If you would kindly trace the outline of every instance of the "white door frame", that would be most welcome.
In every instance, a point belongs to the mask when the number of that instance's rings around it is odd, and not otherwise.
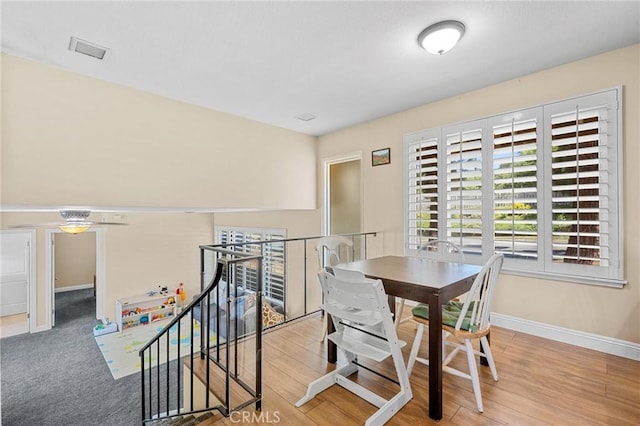
[[[29,248],[28,252],[29,260],[29,274],[27,288],[27,304],[28,308],[27,317],[27,332],[31,333],[37,331],[37,287],[37,278],[36,239],[36,229],[16,229],[14,230],[1,230],[1,234],[27,234],[29,238],[28,241]]]
[[[53,247],[54,239],[54,234],[63,233],[63,231],[56,229],[46,229],[45,233],[45,305],[46,318],[44,329],[48,330],[51,329],[54,323],[53,301],[55,290],[55,283],[54,270],[55,261],[54,257],[55,251]],[[99,228],[90,228],[87,232],[95,232],[96,254],[96,319],[100,319],[104,318],[103,302],[105,295],[104,256],[104,230]]]
[[[363,207],[364,195],[363,180],[362,151],[355,151],[353,152],[347,153],[335,156],[329,157],[323,159],[323,186],[322,191],[323,195],[322,202],[322,231],[323,235],[328,235],[330,222],[330,213],[329,209],[330,205],[330,165],[337,164],[351,161],[360,160],[360,215],[361,231],[363,228]]]

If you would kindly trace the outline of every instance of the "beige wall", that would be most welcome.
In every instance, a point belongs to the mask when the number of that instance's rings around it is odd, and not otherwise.
[[[105,257],[104,262],[106,275],[104,309],[105,315],[112,319],[114,318],[116,299],[124,297],[142,294],[149,290],[157,290],[159,285],[166,285],[170,291],[175,292],[180,282],[184,283],[188,302],[200,291],[200,255],[199,246],[213,243],[213,214],[126,213],[123,220],[130,226],[107,228],[105,236]]]
[[[161,207],[200,208],[316,209],[316,138],[101,81],[2,53],[1,205],[48,206],[75,205],[141,207],[145,209]],[[132,226],[121,229],[109,228],[105,235],[105,315],[113,317],[115,298],[141,293],[159,284],[176,285],[183,281],[190,296],[199,289],[199,245],[213,242],[213,214],[126,214]],[[37,326],[45,325],[44,229],[37,229]],[[11,225],[60,221],[57,213],[5,213],[1,215],[3,229]]]
[[[382,118],[319,138],[318,161],[344,153],[361,150],[366,154],[382,146],[391,146],[391,165],[373,167],[364,164],[364,230],[385,230],[385,254],[400,254],[404,253],[402,171],[403,135],[424,129],[478,118],[622,85],[624,89],[624,198],[625,275],[629,283],[623,290],[532,278],[503,275],[500,280],[494,307],[496,312],[529,320],[640,343],[640,223],[637,218],[640,207],[640,142],[640,44],[533,74]]]
[[[2,204],[119,206],[211,208],[316,209],[315,160],[316,138],[105,82],[34,62],[2,54]]]
[[[189,301],[199,290],[200,269],[199,256],[199,246],[213,242],[213,214],[155,213],[125,213],[122,220],[130,226],[104,227],[103,251],[104,281],[97,284],[104,289],[102,307],[105,316],[113,320],[115,312],[115,299],[137,295],[166,284],[170,290],[175,290],[180,282],[184,283]],[[45,238],[46,228],[38,228],[36,236],[36,281],[37,327],[43,327],[46,323],[46,308]],[[57,213],[1,213],[0,220],[3,228],[26,223],[54,222],[60,218]]]
[[[94,232],[88,232],[76,235],[61,233],[55,235],[55,289],[60,290],[66,288],[80,285],[93,284],[94,277],[96,273],[96,236]]]
[[[384,231],[384,236],[374,254],[402,254],[403,246],[402,139],[405,133],[480,117],[621,85],[625,86],[624,149],[625,274],[630,283],[622,290],[505,275],[501,277],[495,308],[498,313],[640,343],[640,223],[636,220],[640,205],[640,127],[640,46],[636,45],[395,114],[319,138],[310,137],[87,78],[2,54],[2,203],[7,204],[95,204],[100,205],[253,207],[287,211],[215,215],[216,224],[288,228],[290,237],[321,233],[320,198],[322,159],[362,150],[365,159],[371,150],[390,145],[392,164],[374,167],[363,161],[363,231]],[[198,245],[213,241],[214,215],[126,214],[130,227],[105,230],[106,291],[104,309],[112,317],[115,298],[140,293],[159,284],[185,283],[190,297],[199,287]],[[57,214],[3,214],[2,225],[59,220]],[[43,229],[37,231],[39,325],[41,324],[44,271]],[[76,149],[85,161],[68,161],[64,156]],[[69,167],[53,169],[48,160],[64,161]],[[305,212],[285,209],[313,209]]]

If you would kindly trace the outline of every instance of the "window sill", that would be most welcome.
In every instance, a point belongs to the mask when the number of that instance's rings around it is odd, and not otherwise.
[[[591,278],[554,274],[532,271],[515,270],[513,269],[503,268],[502,273],[509,275],[519,276],[534,277],[549,280],[574,283],[581,284],[598,286],[616,288],[622,288],[629,282],[626,280],[619,280],[603,278]]]

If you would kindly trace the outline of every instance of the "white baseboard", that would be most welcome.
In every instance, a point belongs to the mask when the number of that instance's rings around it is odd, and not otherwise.
[[[29,331],[28,323],[26,321],[23,323],[8,325],[4,325],[0,326],[0,338],[10,337],[16,335],[28,333]]]
[[[570,329],[515,317],[491,312],[491,324],[497,326],[516,331],[582,347],[638,361],[640,361],[640,344],[609,337]]]
[[[92,283],[88,283],[90,284],[82,284],[78,285],[55,288],[55,293],[71,291],[85,289],[93,288],[94,284]]]

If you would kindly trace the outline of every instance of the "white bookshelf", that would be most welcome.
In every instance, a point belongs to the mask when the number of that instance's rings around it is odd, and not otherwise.
[[[176,314],[176,309],[175,296],[171,294],[165,295],[156,295],[152,296],[144,295],[124,298],[116,300],[116,322],[120,331],[133,327],[150,324],[157,321],[174,317]]]

